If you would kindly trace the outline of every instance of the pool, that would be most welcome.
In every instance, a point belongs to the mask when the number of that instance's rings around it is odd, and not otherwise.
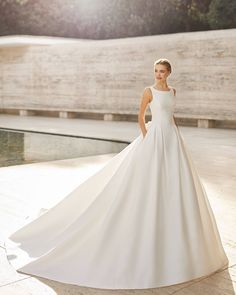
[[[95,138],[83,137],[72,135],[55,134],[32,131],[25,131],[13,129],[0,128],[0,167],[47,161],[74,158],[112,153],[117,153],[124,149],[130,142]]]

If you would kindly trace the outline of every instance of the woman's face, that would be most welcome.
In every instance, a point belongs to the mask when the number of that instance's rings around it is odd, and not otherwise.
[[[170,73],[165,65],[160,64],[156,64],[155,66],[154,73],[155,79],[158,81],[165,81],[169,75]]]

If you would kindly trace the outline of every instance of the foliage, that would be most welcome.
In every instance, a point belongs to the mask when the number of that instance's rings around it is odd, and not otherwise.
[[[219,29],[234,28],[236,23],[236,1],[234,0],[228,0],[226,5],[224,1],[216,0],[212,0],[212,1],[209,8],[208,19],[211,28],[214,29]]]
[[[0,0],[0,35],[10,35],[14,34],[54,36],[97,39],[117,38],[181,32],[212,29],[231,28],[235,27],[236,23],[236,0],[223,1],[217,0],[102,0],[52,0],[48,1],[28,0]]]

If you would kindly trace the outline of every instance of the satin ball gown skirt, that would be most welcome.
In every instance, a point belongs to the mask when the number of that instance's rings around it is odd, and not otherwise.
[[[147,123],[147,135],[143,138],[142,133],[119,153],[109,160],[105,166],[82,183],[59,203],[34,220],[26,224],[10,236],[6,241],[6,249],[10,263],[20,272],[67,283],[97,288],[112,289],[140,289],[160,287],[181,283],[210,274],[228,265],[228,259],[224,251],[214,216],[205,191],[180,131],[173,121],[175,98],[173,91],[160,91],[151,86],[153,98],[150,104],[152,120]]]

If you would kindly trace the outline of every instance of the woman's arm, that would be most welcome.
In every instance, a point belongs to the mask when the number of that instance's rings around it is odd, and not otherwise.
[[[148,103],[152,100],[152,96],[151,91],[149,88],[145,88],[143,95],[141,99],[140,108],[138,116],[138,120],[143,136],[144,137],[146,136],[147,130],[145,126],[145,113]]]

